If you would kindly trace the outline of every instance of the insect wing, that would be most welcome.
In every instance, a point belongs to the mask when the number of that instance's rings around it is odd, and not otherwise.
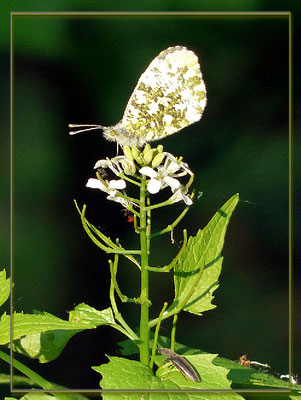
[[[191,365],[184,357],[177,355],[176,357],[171,360],[173,364],[182,374],[186,376],[193,381],[198,382],[200,382],[200,380],[198,376],[195,371]]]
[[[185,376],[193,381],[197,382],[201,382],[200,381],[199,377],[194,369],[190,363],[183,357],[179,355],[173,351],[167,348],[162,348],[158,349],[159,352],[160,353],[171,361],[174,366]]]
[[[172,134],[197,121],[201,118],[206,104],[206,90],[197,56],[190,50],[182,46],[168,47],[156,57],[141,76],[127,104],[121,123],[122,127],[131,134],[137,136],[146,142],[159,139],[168,135]]]

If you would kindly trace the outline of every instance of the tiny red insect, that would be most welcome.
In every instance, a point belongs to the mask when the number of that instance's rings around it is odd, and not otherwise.
[[[129,223],[133,223],[134,221],[134,214],[132,213],[128,210],[124,210],[126,209],[122,210],[124,214],[124,215],[127,219],[128,224]]]

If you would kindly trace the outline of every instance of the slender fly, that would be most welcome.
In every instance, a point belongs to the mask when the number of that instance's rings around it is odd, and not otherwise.
[[[161,354],[171,361],[174,366],[185,376],[191,380],[196,382],[200,382],[200,379],[196,372],[191,365],[184,357],[179,355],[170,349],[166,348],[159,348],[158,351]]]

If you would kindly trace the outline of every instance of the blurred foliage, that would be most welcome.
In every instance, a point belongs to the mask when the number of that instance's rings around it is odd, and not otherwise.
[[[239,192],[241,199],[228,230],[223,254],[225,258],[221,281],[214,302],[218,307],[201,319],[189,315],[179,317],[178,340],[234,360],[246,352],[250,359],[265,362],[281,373],[288,372],[288,189],[289,142],[288,137],[288,21],[286,17],[231,15],[45,15],[14,15],[12,22],[13,58],[13,241],[14,304],[16,311],[46,310],[64,319],[73,306],[83,301],[98,308],[108,306],[108,260],[86,237],[73,203],[74,198],[81,204],[87,204],[87,218],[111,237],[119,237],[128,248],[135,248],[131,229],[117,204],[108,204],[102,194],[85,188],[86,180],[94,174],[93,167],[97,159],[115,155],[116,146],[104,140],[99,132],[69,137],[67,123],[98,123],[109,126],[120,120],[127,101],[140,75],[155,56],[166,47],[179,44],[192,49],[199,57],[208,92],[208,105],[200,122],[162,141],[166,151],[182,156],[196,174],[195,187],[204,194],[194,205],[175,234],[176,243],[173,248],[168,237],[154,241],[153,265],[167,263],[181,244],[181,228],[187,226],[191,235],[206,224],[219,207],[234,193]],[[38,371],[47,378],[72,387],[95,387],[98,375],[88,377],[90,366],[105,362],[104,353],[115,355],[118,335],[105,328],[96,333],[87,332],[72,342],[79,353],[75,361],[71,344],[63,353],[61,358]],[[8,1],[0,4],[2,22],[0,36],[1,72],[0,87],[7,100],[9,93]],[[1,262],[8,262],[9,218],[4,214],[9,204],[9,174],[1,174],[2,189],[1,196]],[[151,276],[151,288],[154,316],[160,310],[163,298],[172,296],[172,277]],[[1,170],[9,170],[8,103],[4,101],[0,111],[2,136]],[[181,1],[144,1],[144,9],[179,10],[200,9],[199,1],[191,1],[186,7]],[[73,1],[52,1],[50,10],[98,10],[100,2]],[[137,296],[136,288],[139,283],[137,273],[126,265],[120,270],[121,288],[131,296]],[[241,10],[283,10],[283,2],[243,1],[239,4]],[[22,9],[11,2],[11,9],[48,11],[51,5],[29,0],[22,2]],[[233,10],[233,2],[203,1],[202,9]],[[137,326],[139,316],[133,305],[124,305],[131,327]],[[158,228],[171,221],[176,211],[169,209],[157,222]],[[295,219],[300,215],[300,186],[295,182]],[[128,5],[122,1],[114,1],[114,9],[128,10]],[[301,360],[296,358],[294,371],[300,373]],[[101,9],[110,10],[109,2],[102,2]],[[295,150],[300,144],[300,138],[294,138]],[[295,172],[300,168],[296,153]],[[300,337],[300,324],[294,328]],[[294,29],[299,32],[297,18]],[[34,361],[32,367],[39,370]]]

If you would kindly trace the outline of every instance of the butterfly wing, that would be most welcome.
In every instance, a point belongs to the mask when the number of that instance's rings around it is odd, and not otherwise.
[[[185,47],[179,46],[174,46],[166,49],[159,54],[150,64],[140,78],[129,100],[124,113],[121,125],[129,134],[137,137],[141,140],[145,142],[153,141],[174,133],[199,120],[203,113],[206,103],[206,90],[197,56],[190,50]]]

